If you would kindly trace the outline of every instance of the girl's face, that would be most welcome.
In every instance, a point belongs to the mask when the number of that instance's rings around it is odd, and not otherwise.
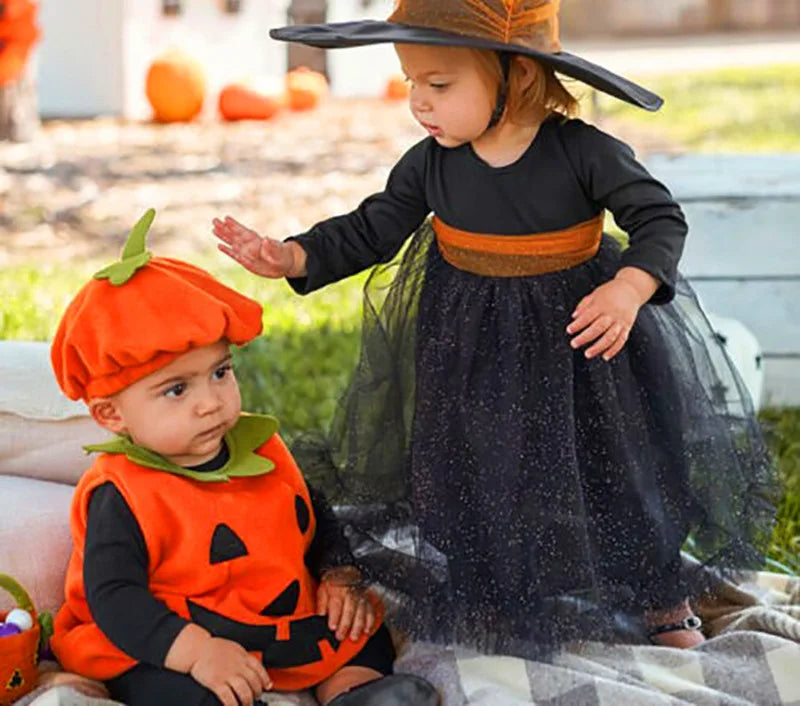
[[[411,85],[410,94],[410,109],[417,120],[442,147],[456,147],[479,138],[487,130],[497,97],[490,85],[491,81],[482,69],[474,52],[467,49],[421,45],[399,44],[395,46],[403,70]]]

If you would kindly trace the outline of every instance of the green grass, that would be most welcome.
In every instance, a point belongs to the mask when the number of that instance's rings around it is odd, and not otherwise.
[[[225,282],[264,304],[265,335],[236,354],[237,372],[241,383],[244,407],[250,411],[275,414],[281,421],[283,431],[289,439],[301,431],[326,428],[358,354],[363,275],[342,282],[307,297],[299,297],[283,282],[269,282],[228,264],[220,258],[200,263]],[[0,290],[6,294],[0,304],[0,339],[51,340],[59,316],[73,294],[104,262],[84,262],[69,270],[54,266],[24,266],[0,270]],[[771,569],[800,573],[800,409],[771,410],[762,411],[761,420],[773,453],[778,463],[785,490],[770,551]]]
[[[366,273],[329,287],[323,292],[303,297],[294,294],[285,282],[271,282],[252,275],[220,256],[193,257],[193,262],[209,270],[223,282],[262,303],[264,310],[264,336],[250,344],[244,354],[238,354],[244,406],[251,411],[276,413],[289,437],[300,430],[324,427],[331,415],[337,398],[355,362],[360,332],[361,293]],[[81,261],[68,269],[56,264],[29,265],[0,269],[0,339],[29,340],[50,340],[63,310],[77,291],[95,272],[108,263],[99,261]]]
[[[664,97],[666,103],[658,113],[651,114],[603,95],[599,96],[599,106],[602,114],[662,136],[689,150],[709,152],[767,152],[800,151],[800,65],[775,65],[749,69],[725,69],[705,72],[642,78],[641,82]]]
[[[191,258],[228,284],[263,303],[265,334],[237,356],[245,408],[275,414],[281,419],[284,431],[290,437],[303,430],[323,428],[331,417],[338,396],[357,357],[363,274],[308,297],[297,297],[284,282],[266,282],[214,255]],[[666,97],[666,107],[654,116],[604,97],[599,100],[600,109],[613,119],[659,133],[680,146],[696,151],[767,151],[800,150],[800,66],[778,66],[748,70],[725,70],[650,79],[643,82]],[[67,302],[92,273],[108,262],[72,262],[69,267],[35,263],[0,270],[0,339],[49,340]],[[769,555],[774,567],[800,573],[800,409],[766,410],[760,416],[785,487]]]

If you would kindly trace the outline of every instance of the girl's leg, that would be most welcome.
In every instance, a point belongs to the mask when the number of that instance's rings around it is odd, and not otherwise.
[[[650,638],[653,643],[663,646],[682,648],[691,648],[700,644],[706,640],[699,628],[699,620],[693,620],[696,618],[687,599],[679,605],[667,610],[652,610],[646,612],[646,620],[653,630],[650,634]]]
[[[212,692],[188,675],[143,664],[140,664],[130,670],[105,683],[112,697],[128,706],[187,706],[221,706],[221,702]]]

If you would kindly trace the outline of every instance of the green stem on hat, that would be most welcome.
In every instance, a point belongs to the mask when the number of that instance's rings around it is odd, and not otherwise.
[[[150,252],[146,250],[146,237],[155,217],[155,210],[151,208],[147,210],[131,230],[124,246],[120,260],[104,268],[93,275],[93,279],[108,279],[112,285],[119,286],[126,283],[135,273],[139,269],[149,262],[152,256]]]

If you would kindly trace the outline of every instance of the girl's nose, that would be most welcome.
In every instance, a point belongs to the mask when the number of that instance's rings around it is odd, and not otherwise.
[[[423,92],[418,88],[412,86],[409,96],[409,99],[412,110],[419,112],[428,112],[430,109],[430,105]]]

